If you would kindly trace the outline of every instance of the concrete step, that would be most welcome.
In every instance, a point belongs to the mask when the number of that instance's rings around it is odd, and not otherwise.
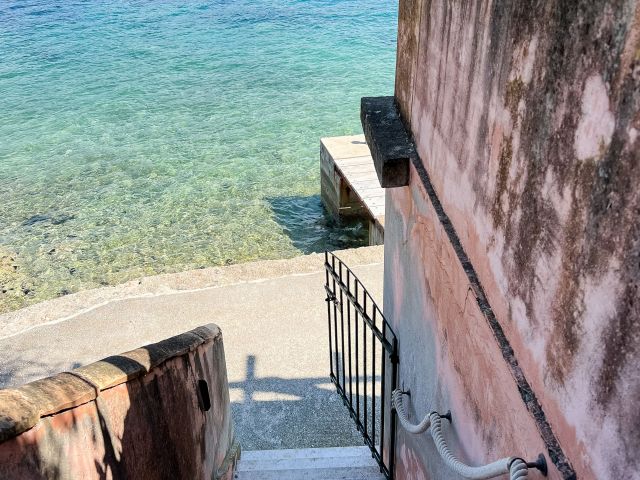
[[[236,478],[240,480],[300,480],[304,479],[315,480],[384,480],[385,477],[381,474],[378,466],[367,447],[342,447],[338,448],[321,448],[243,451],[238,467]]]

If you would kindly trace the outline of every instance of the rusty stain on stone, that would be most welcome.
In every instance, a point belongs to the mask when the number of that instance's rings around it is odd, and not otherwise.
[[[507,83],[505,97],[505,104],[511,115],[512,122],[515,127],[518,121],[518,109],[519,103],[523,97],[524,93],[525,85],[520,76],[519,76]]]
[[[512,160],[513,151],[512,150],[512,137],[503,138],[503,140],[500,153],[496,188],[492,210],[492,214],[494,226],[503,226],[503,218],[502,201],[508,185],[509,172]]]

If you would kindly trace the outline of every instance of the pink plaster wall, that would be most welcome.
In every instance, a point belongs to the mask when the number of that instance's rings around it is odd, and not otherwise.
[[[636,143],[640,122],[640,6],[636,1],[566,2],[516,0],[512,2],[400,0],[396,96],[405,122],[412,132],[420,158],[477,274],[496,316],[564,452],[579,478],[640,478],[640,316],[638,290],[640,276],[640,154]],[[388,190],[385,235],[385,313],[400,334],[402,379],[410,388],[420,416],[432,405],[455,411],[452,434],[463,457],[472,463],[507,454],[534,456],[545,449],[484,317],[478,311],[468,280],[435,215],[414,168],[409,187]],[[429,440],[401,435],[399,478],[450,478],[435,458]]]

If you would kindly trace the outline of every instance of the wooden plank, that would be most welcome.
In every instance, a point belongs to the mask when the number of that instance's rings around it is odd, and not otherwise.
[[[359,180],[361,181],[351,182],[349,184],[352,189],[359,191],[366,190],[374,190],[375,188],[370,181],[366,180]],[[384,190],[382,190],[382,193],[384,193]]]
[[[384,190],[377,186],[373,186],[372,182],[363,181],[355,182],[351,184],[352,188],[362,192],[365,194],[384,196],[385,194]]]
[[[379,191],[368,189],[370,190],[360,190],[354,189],[359,195],[362,200],[369,199],[374,201],[379,200],[384,201],[385,197],[385,195],[384,191]]]
[[[335,162],[336,168],[342,171],[347,172],[355,171],[360,172],[368,172],[370,171],[375,172],[375,169],[371,167],[370,163],[344,164],[340,162]]]
[[[365,203],[384,203],[385,199],[385,195],[376,193],[374,194],[370,192],[368,193],[360,191],[353,189],[355,193],[360,200]]]
[[[335,163],[342,166],[363,165],[370,165],[375,171],[375,166],[374,166],[372,157],[369,155],[365,156],[351,157],[343,158],[339,158],[334,160]]]
[[[375,207],[378,206],[384,206],[385,202],[384,198],[378,197],[376,198],[366,198],[362,199],[362,203],[363,203],[369,208]]]
[[[359,165],[361,166],[365,165],[370,167],[375,172],[375,168],[371,157],[357,157],[355,158],[345,159],[341,159],[335,160],[335,163],[340,166],[346,168],[353,166]]]
[[[354,173],[360,173],[371,172],[372,170],[369,164],[361,164],[351,165],[345,166],[337,163],[338,168],[347,175]]]
[[[373,188],[354,188],[357,192],[361,194],[362,197],[378,197],[383,198],[385,197],[385,193],[384,191],[380,192],[379,189]]]
[[[385,204],[384,199],[380,200],[376,200],[368,199],[365,201],[365,205],[370,208],[382,206]]]
[[[348,183],[352,185],[358,182],[367,181],[373,186],[379,186],[376,172],[370,172],[347,174],[342,171]]]

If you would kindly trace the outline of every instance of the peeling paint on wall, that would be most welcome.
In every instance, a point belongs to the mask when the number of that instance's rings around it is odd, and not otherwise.
[[[615,119],[611,111],[607,89],[601,75],[593,75],[587,79],[582,97],[582,113],[576,130],[574,143],[577,159],[584,160],[601,157],[610,145],[615,126]]]

